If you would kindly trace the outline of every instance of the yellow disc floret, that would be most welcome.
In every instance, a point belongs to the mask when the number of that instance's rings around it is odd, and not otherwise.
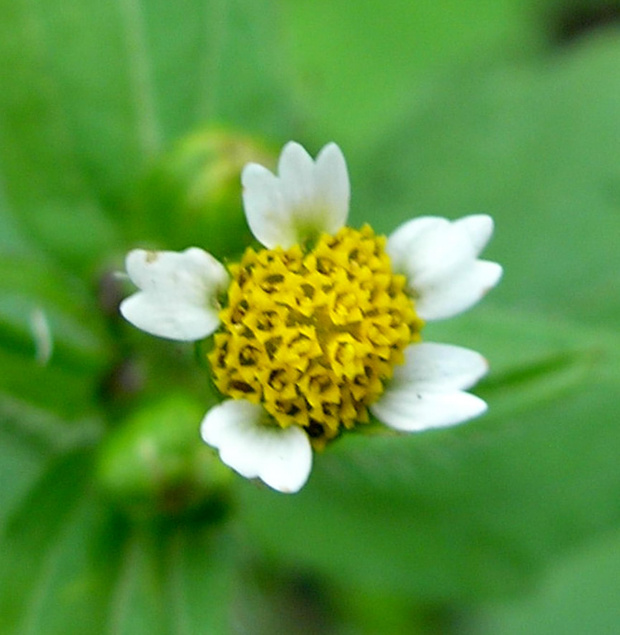
[[[364,226],[360,231],[345,227],[335,235],[321,235],[313,249],[305,252],[298,246],[288,249],[246,250],[240,263],[230,267],[232,278],[226,306],[221,312],[222,330],[214,335],[215,346],[209,357],[218,389],[227,396],[262,404],[277,424],[283,427],[295,424],[305,427],[316,448],[335,437],[342,427],[351,428],[355,423],[368,421],[367,407],[382,394],[385,381],[392,376],[394,365],[403,363],[403,348],[419,338],[422,321],[415,313],[413,301],[404,293],[405,281],[403,276],[393,274],[389,257],[385,251],[385,237],[375,235],[370,227]]]

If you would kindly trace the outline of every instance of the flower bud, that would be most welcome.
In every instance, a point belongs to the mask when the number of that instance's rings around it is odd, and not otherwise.
[[[170,249],[178,249],[191,245],[201,247],[219,258],[240,253],[253,239],[243,212],[240,174],[246,164],[253,161],[270,164],[275,162],[273,155],[254,138],[232,131],[212,126],[184,138],[154,166],[140,187],[133,212],[136,236],[143,240],[148,237]]]
[[[107,496],[134,515],[141,517],[166,516],[178,516],[216,510],[218,517],[226,500],[231,473],[200,440],[199,425],[205,407],[183,395],[167,395],[137,411],[112,431],[100,446],[97,464],[97,476],[100,487]]]

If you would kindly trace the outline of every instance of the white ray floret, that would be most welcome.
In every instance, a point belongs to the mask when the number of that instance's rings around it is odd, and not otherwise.
[[[488,408],[483,400],[464,391],[475,384],[487,371],[488,365],[484,357],[473,351],[455,346],[432,343],[421,343],[409,346],[405,351],[405,364],[395,368],[394,375],[380,399],[369,407],[374,415],[386,425],[401,431],[413,432],[454,425],[482,414]]]
[[[501,279],[502,267],[496,263],[478,259],[478,255],[486,245],[493,232],[493,220],[487,215],[472,215],[453,222],[439,217],[422,217],[414,219],[400,226],[389,238],[386,249],[391,258],[394,271],[407,276],[408,290],[416,300],[416,312],[427,321],[448,318],[464,311],[480,300]]]
[[[262,406],[242,400],[228,400],[212,408],[204,418],[201,428],[201,434],[204,441],[219,450],[221,460],[227,465],[246,478],[259,478],[275,490],[287,493],[297,492],[306,482],[310,473],[312,462],[312,454],[310,442],[306,433],[298,426],[283,428],[270,424],[268,416]]]
[[[243,169],[242,178],[244,207],[249,226],[255,237],[267,248],[281,247],[285,249],[314,238],[323,232],[334,233],[345,224],[348,213],[350,190],[348,174],[345,160],[339,147],[333,143],[326,145],[314,161],[301,145],[290,141],[284,148],[280,156],[277,176],[261,165],[250,163]]]
[[[130,279],[140,290],[121,302],[120,311],[127,320],[142,330],[154,335],[175,340],[194,341],[206,337],[215,331],[219,325],[218,295],[227,289],[230,277],[223,265],[206,252],[198,248],[190,248],[182,252],[134,250],[129,253],[126,259],[126,269]]]

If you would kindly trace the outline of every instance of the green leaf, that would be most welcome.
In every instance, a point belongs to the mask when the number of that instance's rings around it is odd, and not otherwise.
[[[113,219],[123,222],[125,211],[122,202],[148,164],[174,139],[212,118],[248,125],[258,131],[275,133],[290,117],[270,29],[271,2],[254,3],[189,0],[174,3],[125,0],[113,4],[76,0],[32,5],[28,0],[3,1],[0,5],[4,18],[0,27],[0,59],[4,60],[0,78],[4,87],[0,99],[0,148],[6,204],[42,248],[67,262],[80,263],[91,269],[123,245]]]
[[[3,633],[43,633],[54,635],[90,632],[141,633],[168,633],[225,632],[232,569],[227,536],[217,528],[209,525],[180,527],[131,526],[105,505],[93,490],[89,475],[92,469],[90,455],[80,452],[52,461],[5,523],[0,539],[0,549],[3,565],[0,578],[0,625]]]
[[[105,329],[103,310],[82,281],[53,266],[38,254],[16,258],[0,257],[0,274],[3,290],[0,300],[0,361],[4,370],[0,379],[0,395],[59,413],[71,419],[94,409],[103,376],[115,355],[115,349]]]
[[[562,559],[549,570],[530,593],[495,605],[486,605],[469,620],[471,631],[483,635],[499,633],[506,635],[529,633],[533,635],[554,635],[558,633],[569,635],[580,635],[584,633],[614,633],[620,620],[620,608],[617,601],[619,590],[617,571],[620,565],[620,542],[618,535],[614,534]]]
[[[509,59],[519,55],[529,56],[540,51],[543,38],[543,12],[548,2],[534,4],[517,0],[493,2],[474,0],[444,0],[438,3],[410,2],[406,0],[391,0],[382,3],[380,9],[373,2],[357,2],[353,11],[348,0],[303,0],[285,5],[285,33],[293,63],[293,85],[319,140],[335,138],[350,152],[362,151],[377,142],[399,118],[416,106],[427,102],[429,85],[433,79],[455,68],[484,65],[491,59]]]
[[[65,54],[74,38],[64,38],[56,56],[55,25],[48,22],[43,5],[32,5],[26,1],[15,2],[3,2],[0,8],[4,16],[0,30],[0,57],[3,61],[1,77],[4,88],[0,97],[0,152],[7,203],[11,210],[37,239],[41,247],[69,259],[91,260],[94,255],[99,257],[115,243],[115,232],[102,212],[89,184],[67,103],[79,99],[72,86],[64,83]],[[75,15],[66,7],[56,15]]]
[[[31,241],[27,238],[23,228],[17,220],[14,215],[10,213],[5,197],[4,187],[0,183],[0,255],[5,256],[18,256],[31,255],[37,251]]]
[[[91,295],[91,291],[79,280],[66,274],[40,259],[27,258],[0,258],[0,275],[3,285],[3,294],[0,300],[0,343],[35,357],[37,349],[45,345],[41,340],[49,337],[50,355],[56,357],[65,366],[91,370],[104,368],[111,357],[112,347],[105,332],[103,310]]]
[[[19,504],[37,479],[44,468],[44,462],[50,443],[32,443],[32,435],[27,442],[15,432],[12,423],[14,423],[12,415],[6,408],[1,409],[2,424],[0,428],[0,482],[11,485],[0,489],[0,527],[4,527],[4,522],[14,507]],[[18,409],[17,417],[18,421],[22,414]]]
[[[298,130],[300,105],[291,93],[291,73],[287,64],[288,50],[283,44],[279,31],[282,18],[282,5],[272,0],[230,0],[223,2],[215,0],[210,5],[208,41],[212,46],[206,59],[207,75],[199,68],[196,76],[204,79],[201,85],[203,101],[200,114],[204,120],[221,121],[286,142]]]

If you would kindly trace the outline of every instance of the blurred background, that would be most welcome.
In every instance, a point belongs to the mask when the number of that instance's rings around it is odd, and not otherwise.
[[[620,357],[620,2],[597,0],[181,0],[0,0],[0,632],[12,635],[266,633],[533,635],[620,633],[620,425],[617,415]],[[202,349],[151,338],[118,319],[118,301],[132,290],[120,276],[125,252],[135,246],[177,250],[194,244],[232,261],[251,242],[240,204],[239,170],[250,159],[272,166],[283,143],[294,138],[314,155],[328,141],[337,141],[347,157],[352,181],[352,226],[368,222],[385,234],[415,215],[492,214],[497,232],[484,257],[504,264],[505,278],[483,303],[462,317],[426,327],[425,338],[479,349],[491,361],[491,375],[476,389],[491,405],[487,416],[456,428],[403,437],[347,435],[318,456],[308,485],[296,496],[284,496],[231,474],[198,439],[198,422],[215,401]]]

